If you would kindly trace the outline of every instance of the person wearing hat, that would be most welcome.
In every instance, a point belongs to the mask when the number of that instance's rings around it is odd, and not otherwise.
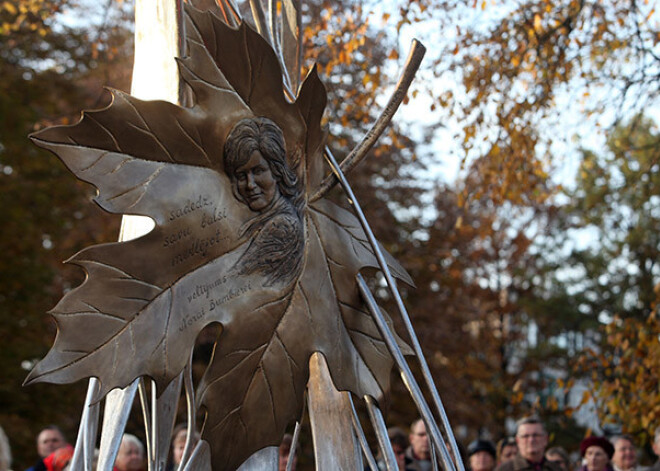
[[[584,464],[581,469],[581,471],[610,471],[612,468],[608,465],[614,453],[614,447],[605,437],[589,436],[580,442],[580,450]]]
[[[470,471],[491,471],[495,468],[496,450],[494,444],[488,440],[478,439],[470,443],[467,449]]]

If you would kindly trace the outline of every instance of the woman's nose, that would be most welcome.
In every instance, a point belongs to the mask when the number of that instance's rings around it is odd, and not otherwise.
[[[250,171],[246,176],[247,181],[246,182],[247,188],[252,189],[256,187],[253,174]]]

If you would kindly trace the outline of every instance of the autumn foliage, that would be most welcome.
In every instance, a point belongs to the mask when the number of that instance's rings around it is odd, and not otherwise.
[[[660,28],[653,1],[525,0],[521,2],[426,0],[388,2],[346,1],[305,2],[305,68],[315,62],[329,95],[324,121],[330,128],[329,146],[339,159],[347,155],[376,119],[401,67],[411,30],[426,44],[429,53],[408,98],[426,125],[396,119],[368,157],[349,177],[377,237],[411,274],[418,288],[401,288],[453,425],[465,425],[465,442],[486,429],[496,437],[505,433],[505,420],[535,410],[578,440],[583,432],[572,421],[581,403],[567,400],[572,386],[579,383],[588,388],[581,404],[594,400],[600,424],[647,438],[660,423],[657,287],[660,280],[660,138],[655,121],[641,112],[656,109],[660,90],[658,48]],[[19,388],[26,371],[20,365],[44,357],[55,333],[45,312],[79,280],[79,274],[61,269],[60,262],[87,244],[117,240],[117,222],[89,204],[90,188],[73,180],[58,162],[28,145],[25,135],[48,124],[74,122],[81,108],[98,108],[107,98],[100,87],[105,84],[127,91],[130,72],[130,33],[117,12],[90,28],[61,23],[61,13],[84,7],[78,3],[34,0],[0,2],[0,145],[0,175],[3,209],[0,309],[2,338],[12,339],[2,351],[1,426],[14,430],[17,463],[30,464],[34,432],[47,422],[59,422],[73,435],[82,400],[61,399],[59,387]],[[389,419],[400,426],[415,417],[402,386],[396,384]],[[457,175],[446,178],[427,170],[453,158],[461,162]],[[345,196],[336,189],[331,198],[345,206]],[[44,404],[62,401],[56,411]],[[127,2],[112,2],[112,7],[125,7]]]

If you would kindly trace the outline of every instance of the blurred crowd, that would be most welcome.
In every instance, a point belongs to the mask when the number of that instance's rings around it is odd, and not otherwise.
[[[592,435],[575,444],[574,449],[569,450],[556,446],[549,447],[549,436],[543,423],[538,417],[524,417],[517,422],[514,436],[501,438],[497,443],[484,439],[473,440],[466,448],[456,445],[467,470],[472,471],[660,471],[660,458],[651,467],[640,466],[638,462],[639,452],[633,437],[626,435],[621,435],[608,438]],[[397,464],[400,471],[429,471],[433,469],[433,460],[432,451],[424,422],[419,419],[412,423],[408,436],[399,428],[389,428],[390,440],[397,459]],[[658,459],[660,456],[660,426],[655,431],[652,449]],[[449,443],[445,443],[451,458],[456,461]],[[378,465],[384,470],[384,463],[381,458]],[[437,457],[441,469],[443,468],[439,457]]]
[[[621,435],[607,438],[602,436],[590,435],[570,449],[549,445],[549,436],[543,423],[538,417],[525,417],[517,422],[514,436],[503,438],[496,443],[486,439],[476,439],[464,447],[458,442],[456,448],[467,471],[660,471],[660,459],[647,468],[638,463],[639,452],[633,436]],[[412,423],[408,432],[398,427],[388,429],[389,438],[399,471],[432,471],[436,459],[440,470],[446,469],[442,460],[434,455],[424,421],[418,419]],[[74,450],[58,426],[50,425],[41,430],[36,437],[35,464],[24,471],[64,471],[70,468]],[[134,435],[124,433],[112,471],[146,471],[145,449],[141,441]],[[177,471],[186,451],[187,428],[184,423],[174,428],[171,448],[166,471]],[[296,452],[290,453],[293,445],[292,435],[286,434],[279,448],[279,471],[286,471],[288,460],[292,460],[288,469],[295,471],[297,462]],[[0,471],[11,470],[11,452],[5,432],[0,427]],[[655,430],[652,448],[656,457],[660,458],[660,427]],[[448,458],[458,463],[450,444],[446,443]],[[378,457],[378,465],[381,470],[386,470],[384,458],[381,453]],[[198,434],[192,434],[190,451],[200,438]]]

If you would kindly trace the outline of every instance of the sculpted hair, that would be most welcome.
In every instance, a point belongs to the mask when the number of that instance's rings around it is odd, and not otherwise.
[[[231,179],[234,196],[242,202],[242,198],[238,193],[237,184],[235,176],[236,169],[246,164],[255,151],[259,151],[268,164],[272,174],[277,182],[280,193],[292,202],[298,210],[298,198],[300,194],[297,176],[294,171],[290,169],[286,161],[286,146],[282,131],[274,122],[267,118],[260,117],[242,119],[234,125],[227,138],[223,151],[225,172]]]

